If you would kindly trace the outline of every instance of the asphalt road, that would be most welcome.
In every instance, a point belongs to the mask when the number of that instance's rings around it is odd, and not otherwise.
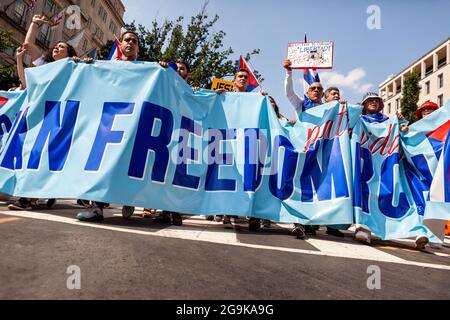
[[[103,223],[79,223],[74,218],[79,208],[72,202],[60,203],[52,210],[21,212],[8,211],[5,205],[0,205],[0,299],[177,299],[185,300],[198,299],[226,300],[336,299],[450,299],[450,249],[428,249],[423,252],[412,250],[410,242],[387,242],[377,241],[371,246],[362,245],[353,240],[351,231],[342,240],[325,234],[324,230],[307,241],[298,240],[289,234],[289,226],[278,225],[252,233],[248,231],[245,224],[236,223],[233,230],[225,230],[222,224],[208,221],[201,217],[185,217],[184,226],[158,225],[151,219],[143,219],[138,213],[129,220],[121,219],[119,210],[107,210]],[[367,286],[369,266],[379,266],[381,290],[370,290]],[[73,273],[67,274],[69,266],[80,267],[80,289],[70,290],[66,284]]]

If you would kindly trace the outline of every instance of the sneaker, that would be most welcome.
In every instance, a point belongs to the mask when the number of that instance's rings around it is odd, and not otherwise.
[[[222,222],[223,220],[223,216],[215,216],[214,220],[217,222]]]
[[[55,205],[56,201],[56,199],[48,199],[46,203],[46,207],[49,209],[50,209]]]
[[[214,221],[214,218],[216,217],[209,215],[204,218],[209,221]]]
[[[181,214],[173,212],[172,213],[172,221],[173,225],[177,226],[181,226],[183,223],[182,217]]]
[[[143,218],[155,218],[156,214],[156,209],[154,209],[144,208],[143,213]]]
[[[428,237],[424,236],[418,236],[416,239],[415,244],[415,248],[418,250],[424,250],[426,245],[427,245],[429,241]]]
[[[297,237],[297,239],[301,239],[302,240],[306,238],[306,234],[303,225],[298,224],[297,223],[293,229],[292,228],[291,234]]]
[[[368,244],[372,243],[371,242],[371,232],[367,230],[362,228],[359,228],[355,230],[355,239],[360,242]]]
[[[315,226],[305,225],[304,228],[305,234],[308,235],[312,236],[316,236],[316,230]]]
[[[160,216],[156,217],[154,220],[155,223],[161,223],[170,224],[171,222],[170,216],[170,212],[168,211],[163,211]]]
[[[328,227],[327,226],[326,234],[337,237],[343,238],[345,237],[344,233],[343,233],[337,229],[332,228]]]
[[[223,223],[225,228],[228,229],[232,229],[232,227],[231,218],[228,216],[224,216],[223,219]]]
[[[255,232],[259,230],[261,226],[260,219],[251,217],[249,220],[249,231],[254,232]]]
[[[135,210],[135,207],[129,206],[123,206],[122,209],[122,217],[125,219],[129,219],[133,214]]]
[[[103,210],[95,207],[90,209],[87,211],[81,212],[77,214],[76,218],[81,221],[88,222],[103,221],[104,219],[103,214]]]
[[[32,210],[32,208],[31,204],[24,204],[14,203],[16,204],[12,204],[8,205],[8,209],[14,211],[25,211]]]

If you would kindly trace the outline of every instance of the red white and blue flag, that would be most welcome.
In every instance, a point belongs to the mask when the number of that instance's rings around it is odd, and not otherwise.
[[[248,70],[249,74],[249,80],[247,90],[249,92],[253,91],[256,88],[260,86],[260,84],[256,77],[255,76],[252,70],[249,66],[245,59],[241,56],[240,55],[239,65],[239,69],[244,69]]]
[[[316,104],[310,100],[307,94],[307,92],[310,86],[315,82],[319,82],[320,84],[320,78],[318,74],[315,69],[304,69],[303,83],[304,93],[303,111],[307,110],[315,106]],[[305,44],[307,41],[307,36],[305,33]]]
[[[111,49],[108,57],[107,60],[122,60],[123,55],[120,48],[120,43],[118,39],[116,38]]]

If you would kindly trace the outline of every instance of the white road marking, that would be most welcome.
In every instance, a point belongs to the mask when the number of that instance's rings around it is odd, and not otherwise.
[[[89,223],[81,222],[75,219],[55,215],[46,214],[30,211],[12,212],[14,211],[0,211],[1,214],[10,216],[63,223],[73,225],[105,230],[141,235],[163,237],[200,241],[218,244],[225,244],[240,247],[295,253],[332,257],[355,259],[390,263],[445,270],[450,270],[450,265],[442,265],[409,261],[402,259],[361,244],[336,243],[332,241],[327,241],[315,239],[306,240],[321,251],[316,251],[300,249],[270,246],[242,243],[237,240],[234,230],[212,231],[208,230],[210,224],[217,225],[215,222],[211,222],[203,228],[199,230],[190,230],[187,228],[172,226],[158,231],[152,232],[116,227],[93,223]],[[194,217],[183,221],[188,222],[194,221],[200,217]],[[105,214],[106,218],[112,214]]]

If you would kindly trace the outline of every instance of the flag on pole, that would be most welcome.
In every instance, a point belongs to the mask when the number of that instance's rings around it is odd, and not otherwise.
[[[121,48],[119,40],[116,37],[113,44],[113,45],[108,56],[107,60],[123,60],[123,55],[120,48]]]
[[[303,111],[310,109],[310,108],[315,106],[316,104],[310,100],[307,94],[307,92],[312,83],[316,82],[320,82],[320,78],[318,74],[315,69],[304,69],[303,83],[304,93]],[[307,43],[307,35],[305,32],[305,43]]]
[[[64,8],[61,12],[56,15],[53,19],[53,24],[51,28],[51,29],[55,29],[60,26],[63,21],[65,17],[65,10]]]
[[[242,56],[240,56],[239,65],[239,69],[244,69],[248,70],[249,74],[249,81],[247,90],[248,92],[253,91],[256,87],[260,86],[260,84],[257,79],[253,73],[252,69],[249,66],[245,60]]]
[[[0,96],[0,108],[1,108],[7,103],[9,99],[4,97]]]

